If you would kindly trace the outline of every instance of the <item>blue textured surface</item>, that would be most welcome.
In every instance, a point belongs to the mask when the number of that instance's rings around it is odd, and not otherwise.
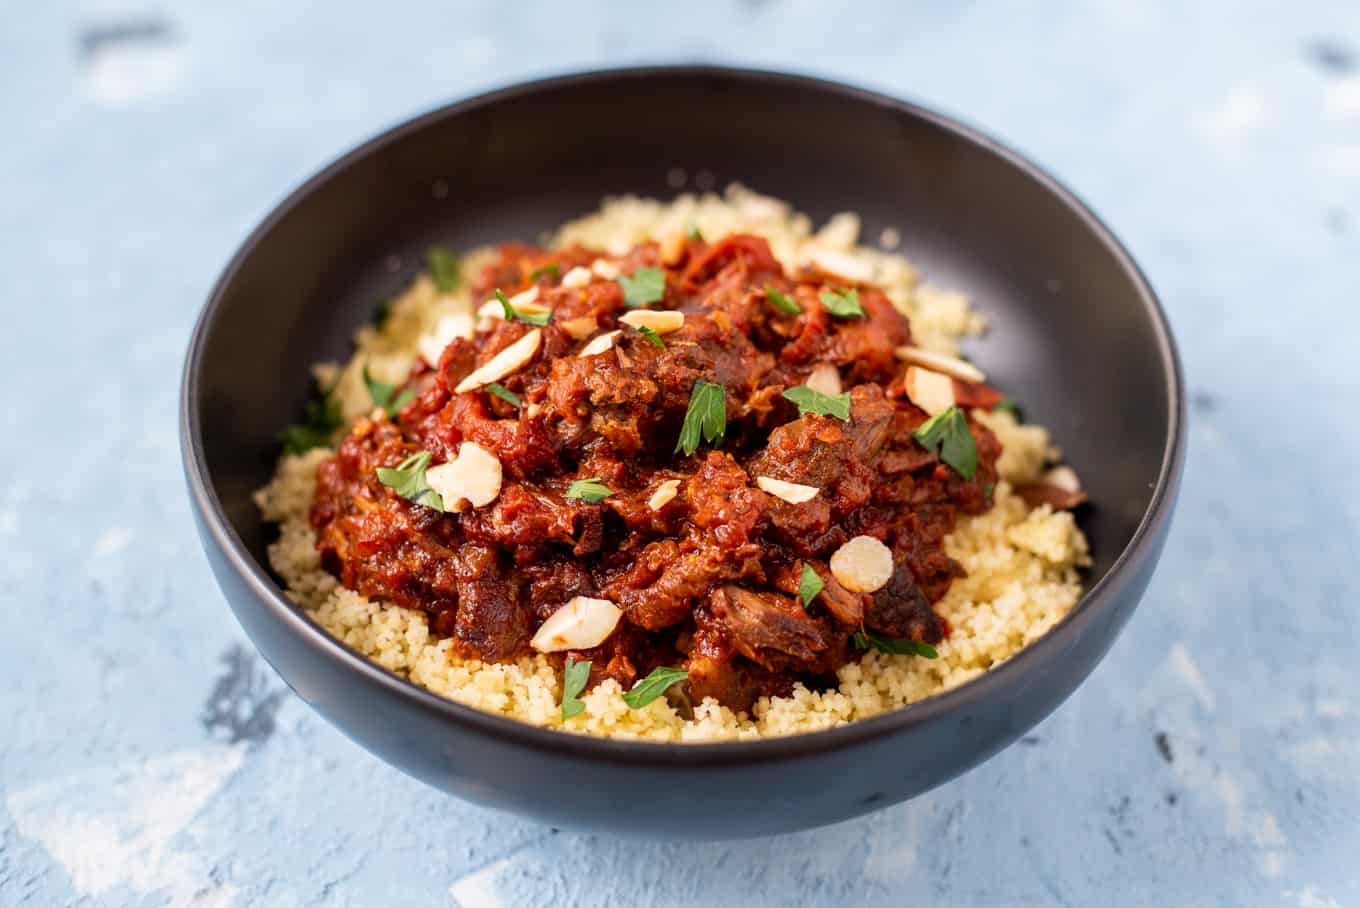
[[[0,585],[9,622],[0,637],[0,904],[222,905],[383,904],[762,904],[1213,904],[1360,905],[1360,675],[1356,669],[1357,480],[1360,299],[1360,5],[1124,2],[1073,5],[875,4],[853,14],[795,0],[693,1],[640,15],[623,1],[565,14],[561,4],[392,2],[368,10],[319,1],[143,4],[108,1],[22,5],[0,27],[0,261],[6,316],[0,338],[12,383],[0,416]],[[214,276],[244,234],[298,180],[377,129],[457,95],[547,71],[664,59],[731,61],[820,72],[911,96],[982,125],[1058,173],[1116,228],[1162,293],[1182,347],[1193,395],[1190,453],[1180,512],[1162,567],[1140,612],[1093,678],[1031,736],[971,773],[913,802],[825,830],[768,840],[700,846],[643,844],[561,833],[447,799],[375,761],[310,712],[259,664],[218,594],[194,538],[180,477],[174,415],[179,365],[192,320]]]

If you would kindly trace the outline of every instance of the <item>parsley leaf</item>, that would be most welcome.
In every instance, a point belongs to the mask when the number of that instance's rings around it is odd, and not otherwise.
[[[551,320],[551,312],[529,313],[516,309],[498,287],[494,292],[495,297],[502,307],[504,317],[506,321],[516,321],[537,326],[546,326]]]
[[[651,343],[658,348],[665,349],[666,345],[664,341],[654,329],[644,325],[637,329],[640,334]]]
[[[790,297],[780,292],[771,286],[767,286],[765,290],[767,301],[774,307],[787,314],[796,315],[801,313],[801,307]]]
[[[426,264],[436,288],[441,292],[451,292],[457,289],[461,281],[461,271],[458,259],[445,248],[439,246],[429,247],[426,253]]]
[[[827,310],[834,316],[844,318],[863,318],[865,314],[859,300],[857,290],[852,288],[847,290],[835,290],[823,291],[820,295],[820,300]]]
[[[691,240],[703,242],[704,238],[696,222],[690,221],[686,228],[686,237]]]
[[[426,471],[432,455],[427,451],[420,451],[407,457],[395,468],[378,468],[375,473],[380,483],[392,489],[399,495],[414,503],[440,511],[444,511],[444,506],[441,496],[430,487],[426,480]]]
[[[631,689],[621,696],[630,709],[639,709],[647,705],[660,696],[672,685],[688,678],[688,670],[665,667],[659,667],[651,672],[647,677],[636,682]]]
[[[951,467],[965,480],[971,480],[975,475],[977,464],[977,452],[975,440],[970,432],[964,412],[954,404],[918,427],[913,433],[913,437],[927,450],[938,453],[942,461]]]
[[[914,655],[930,659],[938,659],[938,652],[930,644],[911,640],[885,637],[866,630],[861,630],[853,635],[852,642],[855,647],[862,650],[874,649],[885,653],[903,655]]]
[[[389,417],[393,418],[417,395],[414,389],[403,390],[400,394],[396,393],[397,386],[371,378],[366,362],[362,371],[362,378],[374,406],[382,408]]]
[[[613,494],[612,490],[601,482],[599,477],[592,477],[585,479],[574,480],[570,484],[565,497],[569,499],[578,499],[592,504],[597,503]]]
[[[556,277],[560,274],[561,268],[560,264],[555,262],[551,262],[538,267],[533,270],[530,275],[531,281],[536,281],[540,276],[549,275]]]
[[[279,434],[278,438],[287,454],[301,454],[314,448],[330,446],[331,436],[342,424],[343,420],[339,402],[327,395],[320,399],[310,401],[306,404],[304,422],[289,426]]]
[[[824,583],[816,571],[809,564],[803,563],[798,595],[805,610],[809,607],[815,598],[820,594],[824,587]]]
[[[832,416],[846,422],[850,419],[850,403],[851,397],[849,392],[836,395],[829,395],[815,390],[804,384],[784,390],[782,396],[796,404],[801,415],[814,414]]]
[[[631,276],[620,275],[617,281],[624,291],[625,305],[632,308],[663,300],[665,286],[665,272],[659,268],[643,267],[636,270]]]
[[[522,403],[519,397],[507,389],[501,384],[497,382],[491,382],[482,389],[488,392],[518,408],[522,407]]]
[[[725,388],[721,385],[699,380],[694,383],[675,453],[682,451],[687,455],[692,455],[698,448],[702,439],[717,447],[721,446],[725,433],[726,421]]]
[[[1008,397],[1004,397],[992,407],[993,412],[1004,411],[1008,412],[1018,421],[1022,421],[1022,414],[1021,409],[1017,402]]]
[[[586,705],[579,698],[588,680],[592,662],[588,660],[578,662],[568,658],[565,663],[563,673],[563,692],[561,704],[561,715],[563,720],[570,718],[584,711]]]

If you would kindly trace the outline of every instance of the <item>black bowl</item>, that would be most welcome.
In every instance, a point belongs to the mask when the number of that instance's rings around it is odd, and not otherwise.
[[[1167,533],[1183,457],[1184,391],[1173,340],[1151,289],[1115,238],[1077,199],[1032,164],[965,126],[907,103],[858,89],[801,77],[707,66],[588,73],[509,88],[439,109],[377,137],[332,164],[285,200],[246,241],[212,291],[189,346],[182,390],[182,445],[188,483],[203,543],[223,592],[251,639],[293,690],[359,744],[412,775],[450,793],[562,826],[673,838],[727,838],[780,833],[842,820],[912,797],[980,763],[1047,716],[1093,669],[1132,612],[1147,585]],[[538,729],[444,700],[370,663],[321,631],[286,599],[264,556],[274,531],[257,514],[250,493],[270,478],[279,428],[297,419],[310,387],[309,364],[348,355],[350,333],[420,269],[421,250],[434,241],[462,248],[512,238],[529,239],[617,193],[671,196],[679,169],[699,188],[740,180],[820,218],[845,209],[860,212],[868,238],[890,225],[901,232],[903,249],[938,285],[966,290],[991,320],[992,332],[970,350],[998,385],[1022,399],[1028,417],[1051,427],[1095,502],[1082,519],[1096,558],[1080,605],[1044,638],[981,678],[910,707],[834,730],[776,740],[686,746],[602,740]]]

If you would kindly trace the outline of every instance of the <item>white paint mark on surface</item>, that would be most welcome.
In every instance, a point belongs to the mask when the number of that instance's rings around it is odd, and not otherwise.
[[[866,880],[890,887],[903,884],[910,880],[917,862],[922,810],[914,810],[901,817],[901,828],[892,830],[892,835],[876,835],[869,838],[870,848],[865,858],[862,873]]]
[[[182,48],[169,44],[139,43],[114,43],[94,50],[87,64],[85,83],[86,92],[94,102],[109,106],[121,106],[141,99],[169,94],[180,81],[186,69],[187,59]]]
[[[1171,648],[1169,656],[1170,669],[1190,687],[1196,698],[1204,709],[1211,711],[1215,708],[1216,699],[1213,691],[1207,683],[1204,677],[1182,642],[1176,642]]]
[[[1240,86],[1223,99],[1220,104],[1201,118],[1201,127],[1208,134],[1219,137],[1237,137],[1258,129],[1265,123],[1267,111],[1264,98],[1256,90]]]
[[[95,543],[94,552],[95,556],[105,556],[115,554],[126,548],[132,537],[131,531],[125,527],[114,527],[105,532]]]
[[[1274,878],[1280,876],[1282,869],[1283,860],[1280,852],[1270,851],[1265,853],[1261,856],[1260,863],[1260,869],[1263,875],[1269,877]]]
[[[20,834],[41,844],[69,875],[79,895],[96,898],[122,885],[142,895],[162,894],[170,905],[226,908],[234,902],[235,886],[210,883],[208,863],[194,854],[172,848],[171,842],[221,789],[241,765],[245,748],[239,746],[188,750],[114,766],[82,770],[14,792],[5,802]]]
[[[1339,121],[1360,117],[1360,76],[1353,75],[1344,78],[1329,80],[1324,100],[1324,114],[1328,120]]]
[[[512,864],[513,857],[505,857],[490,863],[460,878],[451,885],[449,891],[455,902],[461,908],[503,908],[496,884],[500,873]]]
[[[1337,700],[1324,700],[1318,702],[1316,709],[1317,715],[1321,717],[1332,718],[1342,718],[1349,714],[1349,706],[1345,701]]]
[[[1319,893],[1310,885],[1301,890],[1285,890],[1282,894],[1286,897],[1293,898],[1299,908],[1344,908],[1335,898],[1327,897]]]

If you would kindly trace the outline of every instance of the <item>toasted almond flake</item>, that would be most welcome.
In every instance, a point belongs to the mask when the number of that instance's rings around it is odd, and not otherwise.
[[[611,601],[577,595],[567,602],[545,620],[531,640],[531,646],[536,650],[543,653],[590,649],[603,643],[615,629],[622,615],[622,610]]]
[[[805,255],[805,259],[821,271],[842,277],[857,283],[869,283],[873,277],[873,263],[846,252],[814,245]]]
[[[832,556],[829,562],[830,571],[838,582],[852,592],[874,592],[886,585],[893,575],[894,569],[892,552],[884,543],[870,536],[862,535],[853,538],[841,546]]]
[[[933,416],[943,412],[955,403],[952,378],[943,374],[915,366],[910,366],[906,371],[904,383],[906,392],[913,403]]]
[[[444,350],[456,338],[471,338],[474,333],[474,323],[471,315],[465,312],[458,312],[440,316],[432,332],[419,338],[417,344],[420,355],[430,366],[437,366]]]
[[[579,266],[575,266],[564,275],[561,281],[561,286],[568,288],[580,288],[589,285],[593,279],[590,269]]]
[[[681,483],[679,479],[672,479],[661,482],[648,501],[648,508],[653,511],[658,511],[676,497]]]
[[[464,442],[460,447],[457,457],[452,461],[430,468],[426,472],[426,480],[430,487],[440,494],[446,511],[458,510],[463,501],[475,508],[487,505],[498,496],[502,482],[502,468],[498,459],[485,449],[473,442]]]
[[[679,231],[673,231],[662,237],[658,245],[660,260],[667,265],[676,265],[683,259],[686,247],[684,234]]]
[[[836,366],[830,363],[820,363],[812,371],[804,382],[806,386],[820,393],[833,396],[841,394],[843,389],[839,372]]]
[[[551,312],[551,307],[535,302],[539,288],[535,286],[530,290],[512,297],[507,300],[514,309],[527,315],[539,315]],[[498,299],[494,298],[483,303],[477,310],[478,319],[505,319],[504,308]],[[532,291],[533,297],[521,299]]]
[[[638,309],[627,312],[620,317],[619,321],[634,328],[640,329],[644,327],[650,328],[659,335],[671,333],[676,331],[683,327],[685,320],[683,312],[671,310],[652,310]]]
[[[526,409],[526,415],[530,418],[536,418],[542,411],[542,406],[537,403],[530,403]]]
[[[591,270],[598,276],[607,280],[616,280],[620,273],[619,268],[614,264],[604,259],[596,259],[591,266]]]
[[[821,489],[817,487],[798,484],[764,476],[756,477],[756,484],[762,490],[791,504],[800,504],[815,498]]]
[[[614,330],[597,336],[588,343],[579,351],[578,356],[583,357],[598,355],[607,351],[613,347],[614,340],[622,331]]]
[[[455,391],[461,393],[477,389],[482,386],[499,380],[521,368],[532,360],[537,353],[541,344],[542,331],[535,327],[518,340],[499,352],[489,361],[469,374],[456,386]]]
[[[1039,484],[1048,485],[1066,492],[1077,493],[1082,491],[1081,483],[1077,474],[1070,466],[1060,465],[1045,472],[1039,478]]]
[[[557,323],[559,327],[575,340],[583,340],[594,334],[598,329],[597,319],[593,316],[582,316]]]
[[[966,382],[979,383],[985,382],[986,378],[985,373],[972,364],[957,358],[936,353],[915,346],[906,346],[895,349],[897,357],[907,362],[930,370],[948,375]]]

